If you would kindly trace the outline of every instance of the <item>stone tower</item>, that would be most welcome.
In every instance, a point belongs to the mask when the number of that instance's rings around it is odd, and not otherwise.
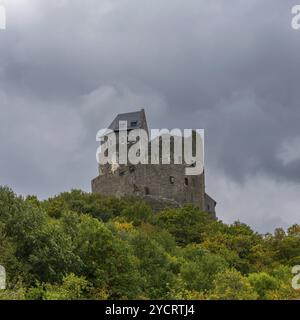
[[[159,164],[116,165],[116,166],[108,164],[99,166],[99,176],[92,180],[92,192],[120,197],[125,196],[136,196],[144,200],[149,203],[153,210],[158,211],[166,207],[179,207],[188,203],[194,204],[202,210],[210,213],[215,217],[215,212],[216,202],[205,193],[205,173],[192,176],[186,176],[186,164],[174,164],[172,138],[171,141],[171,164],[162,164],[161,142],[159,140],[160,158]],[[120,114],[116,117],[109,127],[116,135],[118,139],[120,132],[119,122],[127,122],[127,131],[129,132],[134,129],[144,129],[149,134],[145,112],[142,108],[142,111]],[[150,140],[148,144],[149,157],[151,158],[151,151]],[[117,144],[116,150],[118,155],[119,145]],[[128,140],[123,142],[128,144]]]

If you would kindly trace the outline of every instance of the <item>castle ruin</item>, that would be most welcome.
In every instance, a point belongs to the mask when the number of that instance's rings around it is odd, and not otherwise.
[[[104,195],[121,197],[126,196],[135,196],[142,199],[150,205],[154,211],[159,211],[167,207],[180,207],[185,204],[193,204],[197,206],[202,210],[216,216],[215,210],[216,202],[209,196],[205,193],[205,175],[204,171],[198,175],[186,176],[186,170],[187,166],[185,163],[179,164],[174,164],[172,143],[171,139],[171,155],[170,164],[162,164],[162,152],[161,141],[159,141],[160,157],[159,164],[141,164],[133,165],[131,164],[115,166],[112,164],[99,165],[99,176],[92,180],[92,192],[104,194]],[[127,131],[139,129],[144,129],[149,134],[148,126],[144,109],[137,112],[126,113],[118,115],[111,124],[108,129],[112,130],[118,137],[119,133],[119,123],[127,121]],[[151,149],[149,140],[148,150],[151,158]],[[119,147],[117,144],[116,149],[118,154]],[[155,139],[161,139],[160,136]],[[130,142],[126,141],[127,145]]]

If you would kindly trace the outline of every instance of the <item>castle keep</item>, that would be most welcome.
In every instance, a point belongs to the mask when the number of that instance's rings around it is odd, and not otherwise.
[[[205,172],[198,175],[186,176],[186,170],[187,166],[185,163],[179,164],[174,164],[174,147],[172,147],[172,138],[170,138],[171,144],[170,164],[162,164],[162,150],[161,141],[158,141],[159,145],[160,155],[159,164],[140,164],[134,165],[130,164],[124,165],[117,165],[111,164],[99,165],[99,176],[92,180],[92,192],[111,196],[111,195],[119,197],[126,196],[135,196],[145,200],[156,212],[167,207],[179,207],[185,204],[191,203],[197,206],[202,210],[210,213],[215,217],[215,212],[216,202],[209,196],[205,193]],[[120,114],[116,117],[109,127],[118,137],[119,135],[119,122],[127,122],[127,131],[142,129],[149,133],[144,109],[140,110],[142,111]],[[148,149],[149,157],[151,157],[151,150],[150,141],[148,141]],[[116,145],[117,154],[120,146]],[[160,137],[155,139],[162,139]]]

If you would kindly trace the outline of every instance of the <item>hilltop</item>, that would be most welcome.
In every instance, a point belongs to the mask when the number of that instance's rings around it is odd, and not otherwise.
[[[292,299],[300,295],[291,287],[292,267],[300,262],[300,226],[294,225],[286,232],[281,229],[275,230],[274,234],[262,235],[255,232],[248,226],[240,222],[228,225],[214,219],[208,214],[191,205],[187,205],[181,208],[170,208],[154,214],[148,205],[140,200],[128,197],[120,199],[75,190],[61,194],[45,201],[40,201],[34,196],[24,198],[17,196],[10,188],[2,187],[0,191],[0,264],[6,268],[7,276],[7,290],[0,292],[0,299],[190,299]]]

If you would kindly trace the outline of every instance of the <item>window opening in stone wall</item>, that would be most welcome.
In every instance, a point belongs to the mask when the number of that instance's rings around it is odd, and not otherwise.
[[[171,176],[170,177],[169,179],[171,184],[174,184],[175,182],[175,177]]]

